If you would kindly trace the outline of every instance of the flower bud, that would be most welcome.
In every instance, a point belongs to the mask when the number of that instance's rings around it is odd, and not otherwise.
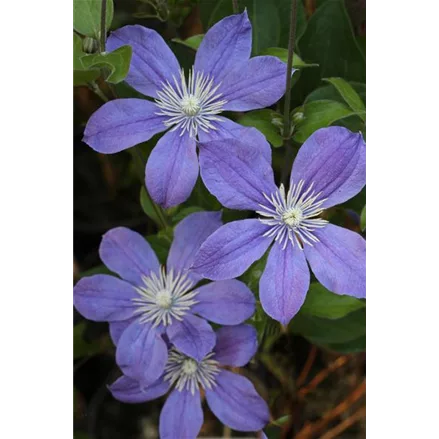
[[[85,37],[83,40],[83,51],[90,54],[92,53],[96,53],[98,49],[98,41],[93,38],[89,37]]]
[[[299,111],[292,115],[292,120],[294,124],[296,124],[300,122],[304,119],[304,113]]]

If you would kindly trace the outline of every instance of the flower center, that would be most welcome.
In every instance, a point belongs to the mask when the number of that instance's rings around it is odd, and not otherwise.
[[[174,348],[172,348],[169,353],[168,360],[165,369],[165,375],[164,379],[172,385],[175,383],[177,390],[181,391],[185,390],[190,391],[193,395],[200,387],[210,389],[216,385],[215,378],[219,371],[219,363],[212,359],[214,353],[209,353],[203,360],[199,362],[181,353]]]
[[[222,112],[223,108],[227,101],[220,99],[222,95],[218,90],[221,84],[215,84],[214,78],[201,72],[193,72],[191,68],[187,82],[182,68],[179,79],[173,77],[173,83],[162,83],[162,90],[157,92],[156,106],[161,110],[156,114],[166,116],[165,125],[169,127],[173,126],[172,130],[180,129],[182,136],[187,130],[191,137],[195,137],[200,129],[206,132],[217,129],[212,122],[220,120],[216,115]]]
[[[171,324],[174,319],[181,321],[183,317],[197,301],[193,299],[199,292],[191,290],[194,285],[193,281],[188,278],[187,274],[174,273],[172,269],[167,273],[163,267],[159,275],[155,273],[151,272],[149,276],[142,276],[143,285],[135,288],[139,296],[131,300],[138,306],[135,313],[140,315],[140,321],[144,323],[148,322],[152,324],[157,327],[160,323],[166,326]]]
[[[188,96],[183,98],[181,103],[181,107],[184,113],[188,116],[195,116],[200,110],[200,103],[199,99],[195,96],[191,95]]]
[[[182,373],[188,375],[194,375],[196,372],[198,368],[198,366],[195,360],[190,358],[189,358],[185,360],[184,361],[182,365]]]
[[[297,227],[301,222],[303,218],[303,213],[301,209],[296,207],[295,207],[290,210],[282,214],[282,220],[289,226],[293,227]]]
[[[169,309],[171,307],[172,303],[172,299],[171,294],[170,292],[166,290],[162,290],[157,293],[156,297],[156,301],[157,305],[165,309]]]
[[[287,194],[282,183],[277,191],[270,196],[263,194],[268,203],[265,205],[259,204],[263,210],[256,212],[265,218],[260,218],[261,223],[272,226],[263,236],[275,236],[275,240],[279,242],[285,248],[289,241],[293,246],[297,244],[302,249],[304,244],[311,245],[319,240],[315,235],[315,230],[324,227],[329,222],[318,217],[324,211],[321,207],[325,200],[320,198],[321,193],[316,194],[312,189],[314,183],[311,183],[305,191],[304,188],[305,181],[301,180],[296,184],[292,183]]]

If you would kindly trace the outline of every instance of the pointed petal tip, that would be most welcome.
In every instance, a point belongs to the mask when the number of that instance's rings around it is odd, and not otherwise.
[[[280,323],[281,329],[284,334],[288,331],[288,326],[290,322],[297,313],[293,315],[286,315],[278,316],[274,315],[267,310],[262,306],[266,314],[268,315],[274,320]]]
[[[223,20],[230,18],[239,18],[241,22],[241,23],[245,25],[245,28],[243,29],[250,27],[251,29],[251,22],[248,16],[248,10],[246,6],[243,11],[244,12],[239,13],[235,13],[230,16],[226,17],[223,18]]]
[[[288,328],[289,323],[292,319],[295,316],[290,316],[292,317],[285,317],[281,318],[279,322],[280,322],[281,326],[283,332],[286,333]]]
[[[223,216],[224,209],[222,209],[218,211],[214,211],[215,215],[216,213],[217,219],[221,220],[222,218],[222,214]]]
[[[162,203],[156,203],[160,205],[160,207],[165,208],[163,209],[168,209],[175,206],[179,205],[181,203],[175,203],[171,200],[166,200]]]

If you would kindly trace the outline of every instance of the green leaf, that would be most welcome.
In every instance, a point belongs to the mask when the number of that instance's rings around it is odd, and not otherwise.
[[[360,220],[360,227],[363,232],[366,228],[366,204],[362,210]]]
[[[131,46],[122,46],[112,52],[86,55],[80,58],[85,68],[96,67],[105,67],[109,69],[110,73],[105,81],[116,84],[124,80],[128,73],[132,54],[132,50]]]
[[[184,218],[193,213],[203,211],[203,208],[196,206],[189,206],[191,207],[187,207],[180,210],[173,216],[172,221],[175,225],[176,224],[183,220]]]
[[[220,20],[225,17],[233,14],[233,6],[231,1],[225,0],[200,0],[200,4],[199,4],[201,20],[203,25],[204,30],[206,31]]]
[[[303,143],[314,132],[318,129],[326,127],[339,120],[355,114],[357,114],[343,104],[335,101],[324,100],[320,101],[315,101],[305,104],[303,108],[304,115],[304,119],[298,123],[296,128],[297,130],[293,137],[296,142]]]
[[[73,34],[73,56],[74,78],[74,86],[86,85],[90,82],[96,79],[101,75],[99,69],[86,69],[83,65],[81,59],[85,54],[82,49],[82,40],[77,34]]]
[[[140,196],[140,203],[142,208],[146,215],[154,221],[157,225],[161,226],[161,222],[158,216],[151,200],[148,196],[146,192],[146,190],[144,186],[141,187]]]
[[[157,256],[161,264],[165,264],[168,254],[170,247],[170,242],[166,238],[159,236],[155,235],[146,236],[146,239],[149,243],[153,249]]]
[[[291,415],[285,415],[270,423],[277,426],[282,426],[286,424],[290,421],[291,417]]]
[[[252,33],[253,39],[252,50],[253,54],[260,54],[263,49],[279,45],[280,33],[280,21],[276,5],[272,1],[262,0],[248,0],[243,2],[248,9],[249,18],[252,24]]]
[[[173,38],[172,41],[186,46],[192,49],[197,50],[201,43],[204,37],[204,34],[198,34],[200,35],[195,35],[190,37],[185,40],[183,40],[179,38]]]
[[[237,121],[242,125],[249,127],[254,127],[264,134],[268,141],[275,147],[279,147],[283,144],[283,140],[278,127],[273,124],[273,119],[277,116],[279,117],[276,112],[266,109],[262,110],[258,110],[249,112],[244,115]]]
[[[280,35],[280,46],[284,47],[288,47],[290,24],[291,0],[269,0],[277,6],[279,16],[280,20],[280,26],[281,30]],[[302,1],[298,1],[297,4],[296,31],[296,43],[300,37],[306,29],[307,21],[305,9]]]
[[[365,119],[365,106],[363,102],[359,96],[348,82],[341,78],[326,78],[324,80],[330,83],[335,87],[349,107],[357,113],[361,117],[364,122]]]
[[[98,340],[91,342],[87,342],[84,338],[84,333],[86,326],[86,322],[84,321],[74,326],[73,330],[74,340],[74,360],[82,357],[94,355],[104,351],[107,349],[108,344],[102,342],[102,340]]]
[[[74,70],[79,69],[81,70],[85,68],[84,67],[80,59],[81,57],[85,55],[82,48],[82,39],[77,34],[73,33],[73,66]]]
[[[353,32],[351,23],[344,4],[344,0],[329,0],[319,7],[311,17],[304,33],[298,41],[301,56],[306,60],[308,60],[319,63],[322,77],[342,77],[349,80],[365,82],[365,59],[363,54],[359,47]]]
[[[277,47],[272,47],[261,51],[260,55],[269,55],[278,57],[283,62],[287,63],[288,59],[288,50],[283,48]],[[306,63],[302,60],[298,54],[294,52],[293,55],[293,67],[298,69],[310,67],[318,67],[318,64],[315,63],[311,64]]]
[[[356,339],[364,335],[366,331],[366,314],[365,307],[356,311],[350,313],[339,319],[326,319],[308,315],[301,312],[295,316],[291,322],[289,327],[292,332],[299,334],[306,338],[312,343],[322,345],[345,343]]]
[[[305,100],[305,104],[319,100],[330,100],[339,102],[344,104],[345,102],[338,91],[331,83],[323,87],[320,87],[309,93]],[[359,117],[359,113],[354,115],[344,118],[337,123],[337,125],[343,126],[354,132],[361,131],[365,137],[365,122]],[[366,93],[366,88],[365,84],[354,82],[350,82],[350,84],[363,101],[365,103]]]
[[[101,0],[74,0],[73,9],[73,21],[74,29],[81,34],[99,39],[100,33],[101,7]],[[110,28],[114,13],[113,0],[107,0],[106,11],[106,30]]]
[[[321,346],[338,353],[346,354],[362,352],[366,351],[366,336],[364,335],[362,336],[344,343],[335,343],[323,345]]]
[[[158,234],[157,232],[157,237],[164,240],[168,242],[169,246],[172,244],[173,239],[173,235],[174,231],[172,226],[167,226],[166,228],[159,230]]]
[[[315,283],[311,283],[305,302],[300,311],[301,313],[312,316],[331,319],[338,319],[352,312],[365,307],[364,302],[356,298],[345,295],[339,295],[331,292],[317,282]]]
[[[100,71],[96,69],[92,69],[88,70],[74,70],[74,86],[77,86],[86,85],[92,81],[97,79],[100,75]]]
[[[345,102],[335,87],[331,84],[325,86],[317,88],[314,90],[306,97],[305,102],[306,103],[318,100],[330,100],[337,101],[343,103]],[[366,85],[362,83],[354,82],[350,82],[350,84],[356,93],[359,95],[363,102],[365,102],[366,94]]]

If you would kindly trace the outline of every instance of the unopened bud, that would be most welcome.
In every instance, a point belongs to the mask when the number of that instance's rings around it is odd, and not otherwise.
[[[271,119],[271,123],[275,126],[279,128],[283,128],[283,120],[279,117],[274,117]]]
[[[292,116],[292,120],[294,124],[296,124],[300,122],[304,119],[304,113],[299,111],[299,112],[294,113]]]
[[[96,53],[98,49],[98,41],[93,38],[89,37],[85,37],[83,40],[83,50],[84,52],[89,54]]]

